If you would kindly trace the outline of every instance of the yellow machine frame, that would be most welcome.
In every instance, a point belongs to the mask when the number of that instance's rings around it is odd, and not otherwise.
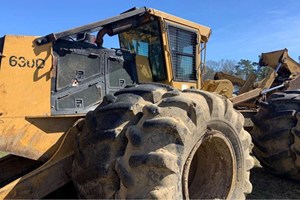
[[[51,106],[50,101],[51,89],[51,77],[55,76],[55,71],[53,67],[52,43],[51,42],[44,45],[36,45],[37,37],[6,35],[4,41],[0,72],[0,92],[1,96],[0,109],[0,134],[0,150],[31,159],[45,161],[51,157],[57,148],[61,137],[76,120],[85,115],[64,115],[52,116],[50,110]],[[181,82],[173,80],[173,75],[171,57],[168,41],[167,31],[162,31],[162,41],[164,48],[164,56],[168,78],[164,83],[180,89],[195,88],[201,88],[202,84],[201,75],[201,67],[205,66],[201,59],[201,54],[205,54],[205,48],[211,33],[211,29],[207,27],[174,16],[157,10],[147,8],[145,11],[150,15],[155,16],[160,18],[161,29],[164,30],[167,23],[197,32],[198,42],[196,49],[196,64],[198,81],[185,82]],[[147,81],[147,76],[143,78]]]
[[[51,90],[52,84],[50,80],[56,76],[55,64],[57,60],[53,54],[53,43],[59,38],[68,37],[67,34],[77,33],[83,30],[100,30],[99,26],[134,16],[140,17],[142,13],[148,16],[158,18],[160,23],[164,62],[166,67],[167,79],[161,82],[179,89],[196,88],[202,88],[201,72],[205,67],[205,58],[206,44],[211,34],[211,29],[206,27],[154,9],[143,8],[135,10],[130,10],[118,16],[56,34],[51,34],[44,37],[7,35],[0,39],[0,151],[15,155],[16,157],[9,156],[1,159],[0,167],[7,167],[11,163],[23,161],[23,165],[12,167],[6,172],[4,177],[0,177],[0,183],[8,179],[15,180],[0,188],[0,198],[41,198],[60,187],[69,181],[69,175],[71,167],[73,154],[73,146],[76,139],[75,137],[82,125],[80,118],[84,118],[85,114],[77,114],[53,115],[51,111]],[[170,46],[166,29],[166,23],[197,33],[196,60],[195,64],[197,80],[186,82],[175,81],[173,76]],[[136,59],[137,71],[140,82],[152,81],[148,61],[137,55]],[[18,173],[31,169],[34,165],[41,167],[17,179],[12,178]],[[38,161],[37,165],[33,164],[32,160]],[[98,37],[104,34],[98,31]]]

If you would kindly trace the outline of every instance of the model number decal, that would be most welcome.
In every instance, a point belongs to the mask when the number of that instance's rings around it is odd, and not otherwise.
[[[19,57],[15,56],[11,56],[9,59],[9,63],[11,67],[22,67],[35,68],[33,67],[39,68],[43,68],[45,65],[45,60],[41,59],[26,59],[25,57],[21,56]]]

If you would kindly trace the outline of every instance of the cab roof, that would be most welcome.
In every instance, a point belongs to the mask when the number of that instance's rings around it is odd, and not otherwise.
[[[211,34],[211,30],[210,28],[184,19],[152,8],[143,7],[141,8],[133,8],[126,11],[117,16],[82,26],[67,30],[62,32],[56,33],[52,33],[37,39],[37,43],[39,45],[55,41],[60,38],[70,37],[76,35],[77,33],[88,32],[95,32],[101,30],[104,26],[115,25],[117,26],[119,22],[125,22],[132,25],[136,22],[134,21],[141,16],[148,14],[149,15],[155,16],[164,20],[181,25],[189,27],[195,29],[200,33],[201,37],[201,42],[207,42]]]

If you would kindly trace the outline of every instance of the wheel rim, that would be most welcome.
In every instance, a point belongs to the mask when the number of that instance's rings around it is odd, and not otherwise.
[[[212,131],[208,131],[196,144],[193,148],[186,162],[184,167],[183,178],[183,190],[184,198],[189,199],[205,199],[226,198],[230,198],[230,194],[234,187],[233,184],[236,176],[235,173],[235,162],[233,149],[231,144],[224,136],[221,132],[214,130]]]

